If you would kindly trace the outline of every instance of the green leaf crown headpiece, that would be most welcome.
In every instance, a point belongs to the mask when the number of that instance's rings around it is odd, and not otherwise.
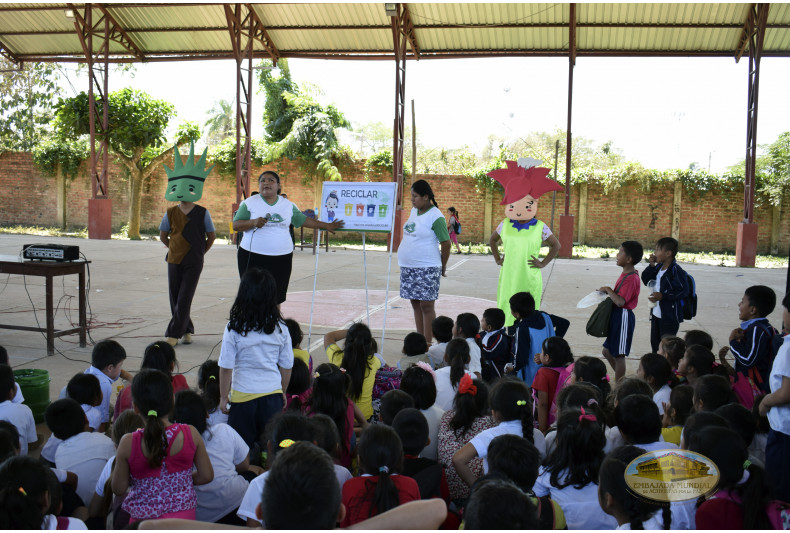
[[[206,179],[215,165],[207,169],[205,168],[207,156],[207,147],[196,164],[194,161],[194,140],[190,144],[190,151],[185,164],[182,160],[177,145],[174,148],[174,168],[172,169],[164,165],[166,173],[168,177],[168,182],[184,178],[188,178],[203,181]]]

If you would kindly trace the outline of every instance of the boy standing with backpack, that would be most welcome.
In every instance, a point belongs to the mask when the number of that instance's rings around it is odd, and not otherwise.
[[[641,276],[643,284],[647,285],[650,280],[656,280],[656,290],[647,298],[652,302],[659,302],[656,306],[652,308],[650,317],[651,325],[651,331],[650,340],[653,353],[657,353],[661,338],[665,335],[676,335],[680,324],[684,319],[683,301],[688,293],[688,284],[686,272],[677,264],[675,259],[678,251],[678,241],[670,237],[664,237],[657,241],[654,253],[649,256],[649,266],[645,268]]]

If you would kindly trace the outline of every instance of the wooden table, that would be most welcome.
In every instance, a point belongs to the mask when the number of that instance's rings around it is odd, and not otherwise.
[[[67,262],[45,261],[22,261],[19,257],[9,256],[0,256],[0,274],[13,274],[27,276],[42,276],[46,278],[46,328],[0,324],[0,328],[7,329],[42,332],[46,332],[47,353],[50,357],[55,353],[54,341],[55,337],[79,333],[79,340],[81,348],[86,346],[87,323],[86,316],[86,265],[91,262],[86,260]],[[76,274],[79,278],[79,327],[65,330],[54,330],[53,281],[54,276],[62,276]]]

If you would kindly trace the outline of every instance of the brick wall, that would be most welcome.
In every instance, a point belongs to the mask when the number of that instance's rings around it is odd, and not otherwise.
[[[650,193],[644,193],[633,186],[626,186],[605,194],[600,186],[588,185],[585,244],[601,246],[616,246],[625,239],[638,240],[648,246],[662,236],[671,235],[674,189],[672,185],[655,186]],[[57,226],[56,178],[42,175],[34,165],[30,153],[6,152],[0,155],[0,224]],[[742,218],[742,196],[738,193],[723,194],[709,193],[696,201],[684,191],[680,219],[680,240],[684,250],[734,251],[737,225]],[[417,179],[425,179],[432,185],[438,204],[444,213],[452,205],[459,211],[462,224],[461,242],[486,242],[490,235],[485,233],[485,194],[476,192],[473,179],[460,176],[418,175]],[[219,234],[228,234],[232,204],[236,200],[234,179],[213,172],[206,181],[203,198],[200,203],[210,210]],[[255,177],[265,169],[275,170],[281,175],[283,192],[303,210],[315,207],[316,189],[320,190],[320,183],[303,183],[303,172],[297,162],[285,159],[253,170]],[[164,199],[166,175],[161,167],[145,182],[141,219],[141,229],[158,228],[162,215],[171,204]],[[68,183],[67,216],[69,226],[87,227],[87,201],[92,195],[86,162],[78,177]],[[122,165],[111,161],[109,172],[109,191],[112,202],[112,222],[114,231],[125,225],[128,218],[128,183]],[[773,210],[766,202],[755,210],[755,219],[759,226],[758,251],[762,253],[769,251]],[[779,252],[785,254],[790,243],[790,217],[786,215],[790,197],[785,197],[779,232]],[[501,193],[495,190],[491,197],[491,228],[495,228],[502,219]],[[579,241],[579,186],[574,186],[571,192],[570,212],[576,216],[574,243]],[[361,181],[365,178],[361,165],[347,165],[340,168],[345,181]],[[540,199],[539,217],[549,224],[551,217],[552,195],[548,194]],[[559,230],[559,216],[564,210],[564,193],[558,193],[556,198],[554,230]],[[385,240],[386,235],[370,234],[370,240]],[[407,211],[411,207],[407,192],[404,205]],[[389,176],[378,176],[375,181],[387,181]]]

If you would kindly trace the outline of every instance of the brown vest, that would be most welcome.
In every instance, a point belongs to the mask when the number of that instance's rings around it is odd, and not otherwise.
[[[195,259],[202,260],[205,248],[205,208],[195,205],[188,215],[185,215],[178,205],[168,208],[167,214],[170,226],[169,240],[169,250],[167,258],[167,263],[180,264],[188,254],[196,256]]]

